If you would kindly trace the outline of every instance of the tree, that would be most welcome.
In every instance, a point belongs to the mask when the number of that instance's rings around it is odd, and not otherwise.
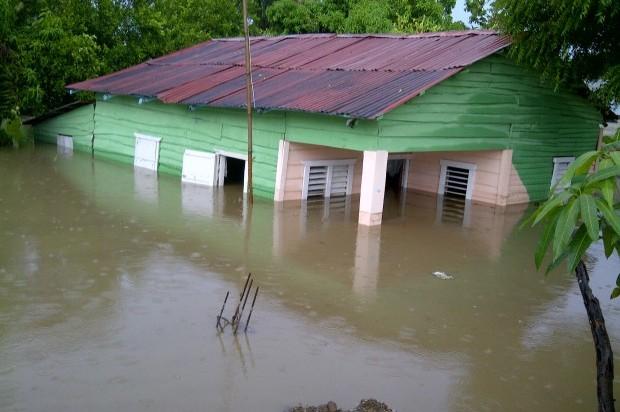
[[[605,116],[613,116],[609,109],[612,105],[620,103],[620,55],[618,47],[620,43],[620,2],[612,0],[466,0],[466,7],[472,13],[471,22],[486,27],[494,28],[512,36],[514,42],[509,52],[516,60],[530,66],[560,87],[570,88],[590,98],[600,109]]]
[[[620,176],[620,132],[615,137],[608,140],[602,148],[582,154],[570,165],[565,174],[552,190],[551,196],[531,216],[526,222],[544,227],[535,256],[536,267],[540,268],[547,252],[551,247],[551,261],[547,268],[547,273],[566,260],[569,271],[575,273],[589,320],[596,352],[597,378],[597,393],[600,412],[614,412],[613,381],[614,375],[613,354],[598,299],[594,295],[589,285],[589,278],[587,268],[583,260],[585,253],[591,244],[602,239],[606,257],[620,253],[620,203],[615,203],[614,198],[617,191],[616,179]],[[611,293],[611,299],[620,296],[620,275],[618,275],[615,287]]]
[[[465,28],[464,23],[456,23],[452,21],[451,12],[456,0],[276,0],[268,6],[266,12],[269,23],[266,31],[276,33],[310,33],[314,32],[359,33],[412,33],[426,31],[433,31]]]

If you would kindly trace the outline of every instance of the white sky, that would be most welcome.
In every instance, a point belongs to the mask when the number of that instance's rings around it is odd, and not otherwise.
[[[457,0],[456,4],[452,12],[453,19],[456,21],[460,20],[464,22],[467,26],[470,26],[469,21],[469,13],[465,11],[465,0]]]

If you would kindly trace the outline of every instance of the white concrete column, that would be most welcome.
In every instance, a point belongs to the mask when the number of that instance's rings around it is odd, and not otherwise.
[[[388,155],[388,151],[364,151],[359,213],[359,224],[368,226],[381,225],[383,207]]]
[[[286,178],[288,162],[288,158],[290,146],[289,142],[284,140],[280,140],[279,142],[278,159],[277,164],[275,186],[274,201],[279,202],[284,200],[285,192]]]

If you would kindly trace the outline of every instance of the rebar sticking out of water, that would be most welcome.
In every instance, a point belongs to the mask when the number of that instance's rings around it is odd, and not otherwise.
[[[247,289],[247,293],[245,295],[241,309],[238,315],[237,321],[235,325],[234,332],[236,335],[238,328],[238,327],[241,321],[242,317],[248,298],[250,294],[253,282],[253,279],[251,279],[249,285]]]
[[[230,291],[227,291],[224,301],[219,314],[217,317],[216,329],[217,328],[222,328],[220,323],[226,303],[230,293]]]
[[[253,310],[255,304],[259,289],[259,286],[257,286],[255,290],[255,292],[252,303],[250,311],[247,318],[244,330],[244,333],[247,333],[248,326],[250,321]]]
[[[223,315],[227,301],[230,295],[230,291],[228,290],[217,318],[216,328],[221,332],[230,324],[233,329],[233,333],[236,335],[251,292],[254,281],[250,272],[247,277],[232,319],[230,320],[223,316]],[[253,297],[250,311],[248,315],[244,329],[244,333],[247,333],[248,326],[257,298],[259,287],[257,286]]]
[[[252,275],[253,274],[249,273],[247,278],[246,279],[238,304],[232,319],[232,323],[234,324],[237,320],[238,315],[239,313],[239,309],[246,291],[249,282]]]

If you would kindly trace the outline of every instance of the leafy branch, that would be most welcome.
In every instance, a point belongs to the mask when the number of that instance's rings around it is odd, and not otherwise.
[[[551,260],[546,269],[547,273],[566,261],[570,272],[574,271],[591,244],[602,238],[606,257],[610,257],[615,252],[620,254],[620,218],[618,214],[620,203],[614,203],[614,196],[617,188],[616,180],[620,173],[620,132],[613,137],[608,138],[599,150],[586,152],[578,157],[568,168],[565,174],[551,189],[550,197],[525,221],[524,225],[545,225],[535,253],[535,262],[538,269],[542,266],[545,257],[551,248]],[[620,295],[620,275],[616,287],[612,293],[612,299]]]

